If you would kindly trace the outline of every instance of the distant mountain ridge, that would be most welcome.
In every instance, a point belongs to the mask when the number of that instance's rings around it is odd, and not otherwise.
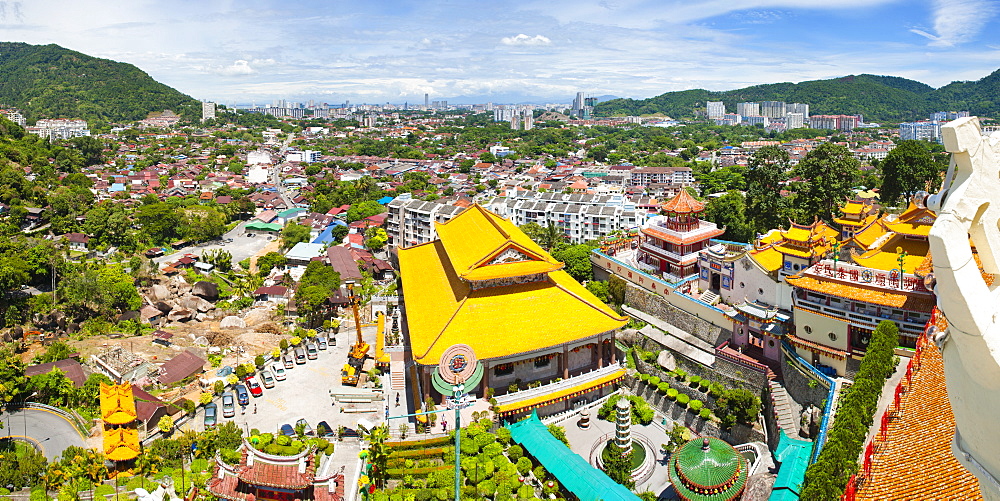
[[[699,89],[670,92],[647,99],[617,99],[597,104],[595,113],[602,116],[621,115],[666,114],[676,118],[691,117],[705,110],[706,101],[724,101],[728,112],[734,112],[737,102],[780,101],[810,104],[810,114],[862,114],[866,121],[907,121],[925,119],[934,111],[970,111],[973,115],[988,116],[1000,115],[1000,69],[977,81],[954,82],[937,89],[920,82],[899,77],[865,74],[796,83],[763,84],[734,90],[716,92]]]
[[[155,80],[134,65],[93,57],[55,45],[33,45],[16,42],[0,42],[0,102],[5,106],[19,108],[31,122],[40,118],[79,118],[117,122],[138,120],[146,117],[149,112],[170,109],[179,114],[193,112],[198,103],[195,99]]]

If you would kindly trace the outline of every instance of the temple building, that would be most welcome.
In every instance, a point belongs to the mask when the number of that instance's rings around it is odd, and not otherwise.
[[[616,361],[614,333],[628,321],[617,314],[564,271],[564,263],[557,261],[509,221],[475,204],[454,218],[436,225],[437,240],[397,250],[402,287],[405,335],[408,339],[407,359],[413,361],[406,386],[414,391],[414,401],[445,398],[432,385],[432,375],[446,349],[459,343],[470,346],[485,371],[479,387],[465,390],[484,397],[492,387],[503,416],[514,417],[535,409],[542,415],[563,410],[580,401],[588,402],[613,390],[609,387],[624,376],[624,370]]]
[[[731,445],[715,437],[704,437],[692,440],[684,444],[671,455],[669,463],[669,477],[673,488],[679,498],[685,501],[728,501],[740,499],[746,486],[749,467],[745,458]]]
[[[661,276],[671,282],[678,282],[698,274],[698,257],[700,252],[709,246],[709,240],[720,236],[726,231],[714,223],[702,220],[697,217],[705,210],[705,203],[696,200],[685,190],[681,190],[677,195],[660,206],[661,214],[648,219],[640,228],[642,240],[636,256],[636,261],[640,267],[656,276]],[[720,272],[711,272],[707,278],[711,289],[718,289],[724,286],[725,275]]]
[[[109,385],[102,383],[100,389],[100,406],[103,425],[103,453],[107,459],[116,463],[132,461],[141,453],[137,427],[137,419],[136,406],[130,382],[117,385]]]
[[[237,465],[228,465],[217,455],[212,477],[206,484],[206,489],[222,501],[251,501],[262,500],[285,501],[342,501],[344,497],[344,476],[341,469],[333,473],[333,463],[328,456],[317,455],[312,448],[307,448],[298,454],[290,456],[280,456],[267,454],[256,449],[245,439],[241,448],[241,459]]]
[[[845,241],[851,239],[856,232],[867,227],[873,223],[878,219],[879,205],[874,203],[872,199],[868,198],[855,198],[846,202],[840,209],[842,215],[834,219],[833,222],[841,226],[840,239]]]

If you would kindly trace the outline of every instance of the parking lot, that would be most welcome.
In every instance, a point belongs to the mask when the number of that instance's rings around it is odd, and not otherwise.
[[[247,236],[244,228],[247,222],[242,222],[232,230],[224,234],[221,239],[202,243],[183,248],[174,253],[155,258],[154,261],[159,264],[172,263],[187,253],[201,255],[208,250],[223,249],[231,253],[233,265],[240,261],[255,255],[271,241],[268,234],[251,232],[254,236]]]

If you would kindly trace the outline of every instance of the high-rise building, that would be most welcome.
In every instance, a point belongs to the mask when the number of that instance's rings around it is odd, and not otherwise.
[[[930,141],[941,142],[941,124],[935,121],[929,122],[919,122],[901,123],[899,126],[899,135],[901,140],[926,140]]]
[[[784,118],[786,111],[786,103],[778,101],[763,101],[759,103],[760,105],[760,115],[764,116],[770,119]]]
[[[216,118],[216,104],[212,102],[202,102],[202,114],[201,121],[203,122],[207,120]]]
[[[755,116],[759,116],[760,114],[759,104],[755,102],[744,102],[742,103],[737,103],[737,113],[743,117]]]
[[[799,103],[791,103],[786,105],[786,113],[801,113],[804,119],[808,120],[809,116],[809,104]]]
[[[769,118],[765,116],[756,115],[758,116],[743,116],[743,123],[754,126],[759,124],[766,128],[770,123]]]
[[[523,115],[523,126],[524,130],[533,130],[533,110],[529,109],[525,109]]]
[[[516,114],[514,114],[511,119],[510,121],[511,127],[511,129],[515,130],[519,130],[520,128],[520,115]]]
[[[427,108],[429,108],[429,94],[425,93],[424,107]]]
[[[721,119],[725,114],[725,109],[724,102],[721,101],[717,102],[711,101],[707,101],[707,113],[709,119]]]
[[[804,117],[802,113],[794,112],[788,112],[785,117],[786,130],[804,127]]]
[[[578,92],[573,102],[572,107],[572,114],[576,115],[580,115],[585,105],[584,102],[584,92]]]

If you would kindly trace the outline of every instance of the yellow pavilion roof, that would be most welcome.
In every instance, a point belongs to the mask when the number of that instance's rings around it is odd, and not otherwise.
[[[137,416],[131,383],[125,383],[118,385],[108,385],[102,382],[100,390],[100,399],[101,415],[104,422],[111,424],[125,424],[134,421]]]
[[[839,236],[839,232],[828,226],[822,221],[818,221],[810,225],[801,225],[792,223],[789,229],[781,232],[782,237],[787,241],[792,241],[810,243],[819,243],[829,239],[835,239]]]
[[[511,222],[475,204],[447,222],[437,224],[435,228],[440,239],[444,244],[453,269],[462,278],[469,280],[482,280],[547,272],[562,268],[563,264],[554,259]]]
[[[866,267],[888,271],[899,268],[899,251],[907,252],[904,261],[904,269],[906,273],[912,273],[922,264],[929,252],[929,242],[907,239],[901,235],[896,235],[877,249],[873,249],[853,257],[856,263]]]
[[[773,272],[781,269],[783,262],[783,255],[771,246],[765,249],[751,252],[748,255],[763,268],[770,272]]]
[[[870,207],[865,205],[862,201],[854,200],[850,200],[839,210],[845,214],[859,214],[863,211],[870,209]]]
[[[865,227],[874,222],[878,219],[878,214],[871,214],[866,217],[862,219],[858,220],[854,220],[841,218],[836,218],[832,221],[843,226],[861,227]]]
[[[867,249],[880,239],[886,233],[886,229],[880,219],[871,223],[854,234],[853,239],[862,249]]]
[[[436,364],[444,351],[453,344],[463,343],[471,346],[479,359],[496,358],[558,345],[623,327],[627,322],[562,270],[550,271],[542,281],[483,288],[472,290],[469,283],[461,278],[451,258],[451,249],[466,251],[475,244],[465,246],[448,243],[452,237],[481,242],[479,231],[490,232],[489,228],[471,226],[472,231],[459,234],[439,231],[440,240],[399,250],[400,273],[408,310],[407,320],[413,358],[424,365]],[[528,237],[510,224],[513,241]],[[553,259],[538,248],[545,262]],[[462,264],[471,262],[463,255],[458,259]],[[479,209],[471,207],[464,214]]]
[[[763,246],[778,242],[782,240],[781,230],[777,229],[772,229],[758,240],[758,245]]]
[[[139,455],[141,451],[139,443],[138,432],[135,428],[111,428],[105,430],[103,436],[104,453],[107,459],[114,461],[125,461],[133,459]]]

